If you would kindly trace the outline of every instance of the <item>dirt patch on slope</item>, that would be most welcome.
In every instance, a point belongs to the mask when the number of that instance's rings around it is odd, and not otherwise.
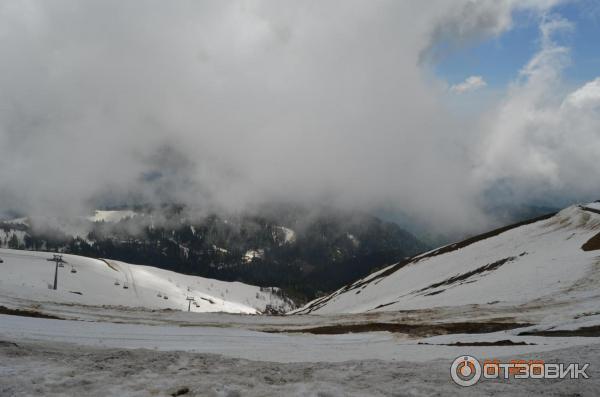
[[[387,323],[338,324],[310,328],[294,329],[270,330],[265,332],[280,333],[307,333],[321,335],[328,335],[354,333],[375,332],[380,332],[385,331],[393,333],[400,333],[418,337],[425,337],[438,335],[488,333],[518,328],[530,326],[530,324],[524,323],[484,322],[459,322],[457,323],[417,324]]]
[[[534,331],[530,331],[522,332],[518,335],[523,336],[536,336],[559,337],[600,337],[600,325],[595,326],[582,327],[574,330],[554,330]]]
[[[599,250],[600,248],[600,233],[598,233],[587,241],[587,242],[582,245],[581,249],[584,251],[590,251]]]
[[[449,286],[458,282],[465,281],[473,276],[487,272],[491,272],[499,268],[504,264],[515,260],[517,258],[513,256],[499,260],[495,262],[488,264],[473,270],[456,276],[451,277],[443,281],[436,283],[417,291],[417,293],[424,292],[428,290],[435,289],[442,286]],[[427,294],[428,296],[437,294],[443,292],[443,291],[438,291]]]
[[[12,315],[19,316],[39,318],[54,319],[62,319],[59,317],[42,313],[34,310],[20,309],[11,309],[4,306],[0,306],[0,314]]]
[[[599,210],[592,208],[584,206],[579,206],[581,209],[586,211],[598,214],[600,214],[600,210]]]
[[[113,264],[111,264],[108,260],[100,258],[99,260],[103,262],[110,268],[115,271],[119,272],[119,268],[118,270]]]
[[[535,345],[535,343],[529,343],[521,341],[522,342],[515,342],[511,340],[498,340],[500,341],[484,342],[458,342],[446,344],[433,344],[422,342],[417,343],[423,345],[446,346],[514,346],[531,345]]]

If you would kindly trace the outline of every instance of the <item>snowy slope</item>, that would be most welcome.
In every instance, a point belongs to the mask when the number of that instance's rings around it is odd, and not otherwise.
[[[293,230],[284,226],[278,226],[277,228],[282,232],[284,236],[284,241],[282,241],[286,244],[290,244],[295,242],[296,240],[296,232]]]
[[[577,315],[594,317],[596,323],[600,322],[598,311],[600,307],[600,245],[596,245],[596,249],[584,250],[583,246],[595,236],[600,240],[600,203],[593,203],[585,205],[568,207],[555,215],[501,229],[420,255],[372,274],[327,296],[311,302],[294,312],[322,314],[391,311],[479,305],[512,307],[516,311],[534,307],[547,307],[557,319],[573,318]]]
[[[0,249],[0,256],[4,261],[0,266],[0,295],[36,301],[71,303],[90,305],[107,305],[161,309],[188,310],[187,296],[195,297],[195,302],[191,307],[192,311],[201,312],[223,312],[252,314],[264,311],[268,305],[280,310],[290,310],[290,305],[269,290],[237,282],[226,282],[181,274],[148,266],[134,265],[112,260],[99,260],[73,255],[62,256],[68,263],[58,270],[58,287],[56,291],[49,288],[53,283],[55,264],[46,260],[54,255],[50,253]]]

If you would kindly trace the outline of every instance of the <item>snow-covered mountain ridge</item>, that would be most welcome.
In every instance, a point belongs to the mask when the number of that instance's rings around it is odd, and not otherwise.
[[[517,311],[535,307],[548,309],[548,316],[564,320],[576,318],[599,319],[600,301],[600,202],[569,207],[557,213],[500,229],[419,255],[383,269],[312,302],[293,312],[300,314],[324,314],[384,312],[452,307],[510,307]]]

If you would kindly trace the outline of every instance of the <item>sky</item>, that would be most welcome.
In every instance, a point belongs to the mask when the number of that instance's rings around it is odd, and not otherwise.
[[[600,34],[600,7],[593,1],[530,0],[332,1],[148,1],[0,0],[0,213],[69,215],[86,212],[95,207],[125,203],[180,202],[200,210],[233,211],[275,201],[319,205],[323,203],[363,211],[383,209],[404,213],[435,229],[461,231],[478,230],[499,223],[486,209],[491,205],[560,205],[599,198],[600,156]]]
[[[517,77],[518,72],[537,50],[539,45],[539,17],[528,11],[516,11],[513,16],[513,27],[501,35],[480,42],[457,51],[443,59],[435,65],[436,73],[441,77],[451,82],[462,81],[469,72],[479,70],[485,74],[485,80],[490,88],[501,90]],[[600,3],[586,0],[566,2],[553,8],[551,12],[573,22],[573,29],[560,37],[561,42],[569,47],[571,52],[571,64],[563,71],[563,78],[570,84],[577,85],[596,78],[600,69],[600,42],[597,38],[600,33]]]

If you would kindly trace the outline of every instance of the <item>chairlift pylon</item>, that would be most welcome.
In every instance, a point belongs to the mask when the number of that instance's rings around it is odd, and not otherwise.
[[[47,261],[54,262],[55,264],[54,280],[53,285],[53,290],[57,290],[58,280],[58,268],[60,267],[64,267],[64,264],[68,262],[64,261],[62,255],[58,254],[54,254],[52,258],[48,258]]]

